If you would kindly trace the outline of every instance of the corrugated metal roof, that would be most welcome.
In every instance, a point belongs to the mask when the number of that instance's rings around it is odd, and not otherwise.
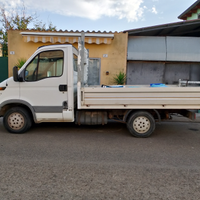
[[[198,20],[194,20],[182,21],[173,23],[165,24],[154,26],[141,28],[137,29],[126,30],[123,32],[128,32],[128,35],[131,36],[183,36],[200,37],[200,20],[196,19]]]
[[[97,31],[93,31],[95,30],[91,31],[87,30],[88,31],[80,30],[82,31],[76,30],[77,31],[71,30],[60,30],[62,29],[54,31],[48,30],[37,30],[33,28],[34,29],[25,29],[21,30],[15,29],[11,29],[11,31],[19,31],[34,32],[49,33],[82,33],[80,32],[89,33],[94,33],[105,34],[103,33],[107,34],[122,33],[120,32],[114,31],[116,32],[108,31],[99,31],[101,30]]]
[[[197,12],[197,11],[200,7],[200,0],[198,0],[193,4],[179,16],[177,17],[180,19],[186,20],[187,18],[188,17],[192,15],[190,14]]]

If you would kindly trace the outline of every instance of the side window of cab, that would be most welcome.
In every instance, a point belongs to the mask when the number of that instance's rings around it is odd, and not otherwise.
[[[59,50],[55,50],[57,51],[46,51],[39,54],[30,62],[26,68],[24,78],[25,76],[25,81],[29,82],[38,81],[47,78],[55,77],[59,77],[62,76],[63,72],[64,55],[63,51]]]

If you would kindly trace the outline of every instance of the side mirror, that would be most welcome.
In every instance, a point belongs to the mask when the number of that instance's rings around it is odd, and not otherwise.
[[[16,83],[17,82],[19,81],[18,72],[18,67],[16,66],[14,67],[13,68],[13,79]]]

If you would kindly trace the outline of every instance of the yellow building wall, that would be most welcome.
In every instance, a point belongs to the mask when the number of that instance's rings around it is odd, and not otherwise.
[[[100,58],[101,60],[100,80],[100,84],[114,84],[113,80],[113,76],[122,71],[126,73],[126,67],[127,49],[128,33],[114,33],[114,38],[110,44],[85,44],[85,46],[89,51],[89,57],[94,58]],[[12,69],[20,58],[25,58],[26,60],[36,51],[39,46],[52,45],[52,43],[44,43],[40,42],[36,43],[32,42],[24,42],[22,35],[19,33],[22,31],[14,30],[9,30],[8,33],[8,56],[9,76],[12,76]],[[77,48],[78,44],[74,43],[73,45]],[[109,75],[106,75],[106,72],[109,72]],[[106,55],[107,57],[102,56]]]

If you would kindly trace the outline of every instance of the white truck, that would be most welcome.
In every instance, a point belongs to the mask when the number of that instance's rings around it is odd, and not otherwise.
[[[27,61],[22,68],[18,71],[17,67],[13,67],[13,76],[0,83],[0,117],[3,117],[3,123],[5,128],[12,133],[24,133],[31,127],[32,123],[51,122],[74,122],[79,125],[84,124],[92,125],[99,124],[105,125],[110,119],[121,122],[126,123],[128,129],[133,136],[138,137],[149,137],[154,131],[156,122],[165,119],[170,119],[170,113],[178,113],[188,117],[194,119],[196,113],[189,111],[200,109],[200,86],[189,86],[184,81],[180,81],[180,85],[163,85],[165,84],[146,85],[104,86],[87,86],[87,77],[83,71],[87,72],[87,56],[85,56],[84,41],[81,46],[80,52],[71,45],[52,45],[39,48]]]

